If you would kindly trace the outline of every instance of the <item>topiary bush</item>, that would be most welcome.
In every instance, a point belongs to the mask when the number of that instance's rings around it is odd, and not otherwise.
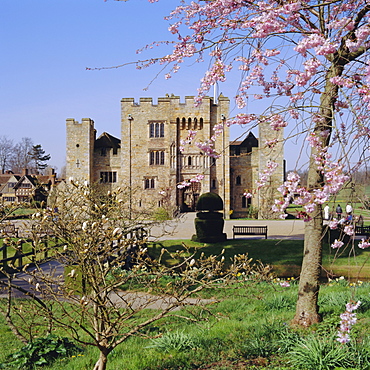
[[[215,212],[219,210],[223,210],[223,200],[218,194],[209,192],[201,195],[198,200],[196,208],[199,211],[195,220],[195,224],[196,234],[192,238],[193,241],[211,243],[225,241],[227,238],[225,233],[223,233],[224,221],[222,213]]]

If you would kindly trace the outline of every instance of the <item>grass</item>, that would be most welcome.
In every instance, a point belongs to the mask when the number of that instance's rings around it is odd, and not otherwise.
[[[248,369],[325,369],[316,363],[325,363],[326,350],[337,354],[335,365],[347,364],[346,368],[367,369],[370,364],[366,357],[370,350],[368,341],[363,344],[361,338],[366,339],[370,326],[370,303],[365,301],[362,309],[357,312],[358,321],[353,329],[353,341],[358,347],[356,354],[357,361],[363,361],[361,367],[355,366],[348,354],[351,350],[349,345],[343,347],[346,351],[342,351],[332,334],[336,332],[340,317],[349,299],[369,299],[370,285],[366,283],[354,288],[342,279],[322,286],[320,293],[320,304],[323,322],[303,331],[292,327],[288,324],[294,315],[297,285],[293,283],[289,288],[283,288],[276,282],[262,282],[242,281],[229,290],[212,292],[221,301],[209,306],[210,314],[202,313],[203,319],[197,323],[174,316],[155,323],[139,337],[133,337],[114,350],[109,356],[108,370],[143,370],[200,369],[225,370]],[[42,368],[46,370],[80,370],[91,369],[99,356],[94,348],[86,348],[83,352],[57,361],[54,365]],[[18,350],[22,345],[16,340],[0,316],[0,363],[10,354]],[[310,367],[304,367],[300,358],[310,359]],[[55,329],[54,334],[66,336],[60,329]],[[187,316],[187,312],[183,310],[177,314]],[[339,355],[344,357],[339,361]],[[307,347],[309,352],[303,351]]]
[[[17,246],[21,245],[21,250],[23,254],[31,253],[33,251],[32,247],[32,243],[23,239],[11,238],[11,245],[8,246],[5,254],[3,250],[0,255],[0,260],[4,258],[9,258],[14,257],[17,252]],[[55,241],[48,241],[47,247],[43,251],[44,244],[42,244],[37,248],[37,252],[35,256],[31,255],[26,256],[22,257],[22,265],[28,264],[34,262],[34,257],[38,261],[42,261],[47,257],[51,257],[53,254],[53,249],[49,249],[56,245]],[[18,267],[18,260],[12,262],[8,262],[8,264],[12,264]],[[4,244],[4,239],[0,239],[0,249]],[[19,243],[20,241],[22,241],[20,245]]]
[[[177,250],[182,250],[185,243],[191,250],[196,250],[198,254],[203,252],[207,255],[219,255],[224,248],[225,261],[229,261],[234,255],[247,253],[247,255],[255,260],[260,260],[262,263],[272,265],[275,274],[281,277],[299,276],[302,261],[303,251],[303,240],[241,239],[232,239],[221,243],[207,244],[198,243],[188,240],[168,240],[150,247],[149,251],[156,258],[159,254],[162,246],[173,252]],[[370,251],[359,249],[356,241],[354,245],[346,245],[340,250],[334,250],[327,244],[324,245],[323,252],[323,265],[324,271],[328,271],[335,275],[339,276],[343,275],[349,278],[358,280],[367,279],[370,274],[370,264],[368,263],[370,256]],[[168,257],[167,263],[176,263]]]
[[[353,212],[355,216],[363,215],[364,220],[366,225],[370,225],[370,210],[365,208],[362,200],[370,197],[370,186],[358,185],[349,186],[341,190],[336,196],[332,197],[328,203],[331,212],[334,217],[336,217],[335,209],[339,203],[343,211],[343,215],[345,216],[345,207],[348,202],[352,204],[353,208]],[[287,212],[295,216],[298,212],[304,210],[303,207],[294,205],[293,204],[287,207]]]

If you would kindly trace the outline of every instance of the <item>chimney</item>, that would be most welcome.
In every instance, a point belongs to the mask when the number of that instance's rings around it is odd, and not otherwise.
[[[27,176],[28,174],[28,169],[26,168],[25,167],[22,171],[22,176]]]

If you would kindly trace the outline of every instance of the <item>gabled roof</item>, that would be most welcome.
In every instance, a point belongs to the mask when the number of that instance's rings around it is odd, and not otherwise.
[[[243,140],[238,140],[230,141],[230,145],[235,145],[248,146],[248,143],[252,141],[257,141],[258,143],[258,140],[252,132],[249,132],[249,133],[245,139]]]
[[[0,192],[2,191],[9,182],[14,182],[18,183],[18,182],[21,177],[20,175],[10,174],[3,174],[5,175],[0,175]]]
[[[99,148],[103,147],[108,148],[119,148],[120,146],[121,140],[105,132],[103,132],[95,142],[95,148]]]
[[[19,180],[15,186],[14,187],[14,188],[18,188],[20,184],[22,184],[26,179],[35,187],[36,187],[38,183],[37,178],[31,175],[23,175]]]

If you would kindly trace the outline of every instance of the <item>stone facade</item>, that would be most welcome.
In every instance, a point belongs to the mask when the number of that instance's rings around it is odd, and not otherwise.
[[[246,191],[255,192],[255,182],[262,167],[268,159],[277,159],[279,166],[283,172],[282,141],[272,153],[258,147],[260,141],[251,134],[242,142],[229,142],[229,129],[225,126],[223,131],[214,144],[214,148],[220,157],[216,159],[205,155],[194,142],[206,142],[214,135],[216,126],[224,124],[228,116],[229,108],[229,99],[220,95],[216,105],[211,97],[205,97],[200,107],[194,107],[194,97],[185,97],[185,102],[181,103],[179,96],[169,96],[158,98],[158,102],[154,105],[152,98],[141,98],[137,104],[132,97],[121,99],[121,140],[104,132],[97,140],[93,120],[84,118],[80,123],[72,119],[67,119],[67,157],[66,176],[81,180],[104,183],[109,188],[126,186],[130,191],[130,207],[144,207],[149,203],[169,209],[193,210],[199,195],[205,192],[214,192],[220,195],[224,202],[224,215],[227,219],[231,213],[237,216],[246,216],[251,206],[257,207],[262,203],[259,195],[248,201],[242,194]],[[190,186],[180,189],[176,185],[194,178],[199,174],[205,175],[201,182],[192,182]],[[189,138],[189,130],[197,132],[191,144],[183,146],[183,142]],[[271,140],[271,135],[267,130],[262,132],[262,138]],[[282,182],[281,172],[275,179]]]

